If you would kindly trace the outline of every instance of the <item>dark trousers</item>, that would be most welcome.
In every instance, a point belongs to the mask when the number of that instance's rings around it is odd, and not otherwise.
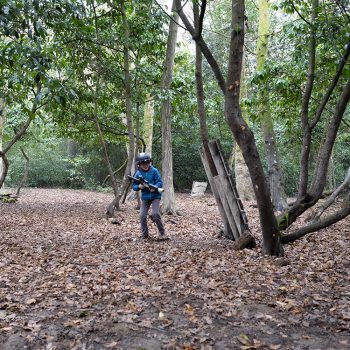
[[[155,223],[159,232],[160,235],[164,235],[165,233],[164,227],[161,219],[160,212],[160,199],[156,199],[152,200],[146,200],[141,201],[140,215],[141,229],[142,235],[143,237],[148,236],[147,214],[148,214],[149,209],[152,205],[152,219]]]

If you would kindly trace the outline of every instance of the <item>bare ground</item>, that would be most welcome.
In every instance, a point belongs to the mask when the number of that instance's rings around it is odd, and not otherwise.
[[[160,242],[154,239],[145,242],[139,239],[138,213],[134,208],[136,203],[126,203],[118,215],[121,225],[114,225],[105,219],[105,208],[112,198],[110,194],[57,189],[24,189],[18,203],[0,205],[0,350],[41,349],[184,349],[188,350],[201,349],[350,349],[350,231],[349,218],[330,228],[308,236],[285,248],[285,259],[262,257],[257,212],[246,203],[251,228],[258,242],[256,249],[237,252],[232,249],[232,242],[217,238],[221,225],[213,197],[209,195],[193,198],[186,194],[177,194],[177,204],[183,216],[162,217],[171,240]],[[156,237],[155,227],[151,225],[151,236]]]

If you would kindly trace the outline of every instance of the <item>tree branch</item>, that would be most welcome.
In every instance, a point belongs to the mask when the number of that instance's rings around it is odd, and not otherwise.
[[[223,76],[219,66],[201,35],[196,36],[196,32],[194,28],[189,21],[187,17],[183,11],[181,4],[181,0],[175,0],[176,6],[176,10],[185,26],[190,33],[192,37],[197,43],[201,49],[202,52],[213,71],[219,86],[223,93],[225,94],[226,88],[225,80]]]
[[[281,236],[281,243],[284,244],[293,242],[309,233],[315,232],[327,227],[343,219],[350,214],[350,199],[349,197],[345,200],[343,208],[335,213],[328,216],[324,219],[317,222],[301,228],[301,229],[297,230],[292,233],[285,235]]]
[[[335,88],[337,84],[342,73],[346,63],[350,55],[350,42],[348,42],[346,46],[346,48],[345,52],[340,61],[335,75],[331,83],[323,97],[315,113],[314,119],[310,125],[310,128],[313,129],[316,125],[320,119],[321,115]]]

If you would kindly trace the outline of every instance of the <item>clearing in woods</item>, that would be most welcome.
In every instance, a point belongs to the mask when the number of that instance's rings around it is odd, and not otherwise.
[[[23,189],[18,203],[0,204],[0,341],[2,350],[27,349],[129,349],[275,349],[350,349],[350,260],[350,217],[328,229],[309,235],[293,244],[285,247],[285,259],[262,257],[257,211],[245,203],[252,231],[259,245],[253,250],[234,251],[232,242],[217,237],[220,230],[220,220],[213,196],[192,197],[188,194],[177,194],[177,205],[183,216],[167,216],[163,218],[170,241],[140,241],[138,214],[133,203],[126,203],[118,214],[120,224],[114,225],[104,218],[106,206],[112,199],[110,194],[73,190],[51,189]],[[156,237],[155,227],[151,226],[150,233]]]

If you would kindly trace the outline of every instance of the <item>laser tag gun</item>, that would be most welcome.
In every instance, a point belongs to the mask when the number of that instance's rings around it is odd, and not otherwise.
[[[152,184],[151,184],[141,176],[140,176],[137,178],[136,178],[132,176],[128,175],[129,180],[138,184],[142,184],[144,187],[150,189],[148,190],[152,190],[157,191],[161,193],[165,191],[164,190],[163,188],[159,188],[156,186]]]

